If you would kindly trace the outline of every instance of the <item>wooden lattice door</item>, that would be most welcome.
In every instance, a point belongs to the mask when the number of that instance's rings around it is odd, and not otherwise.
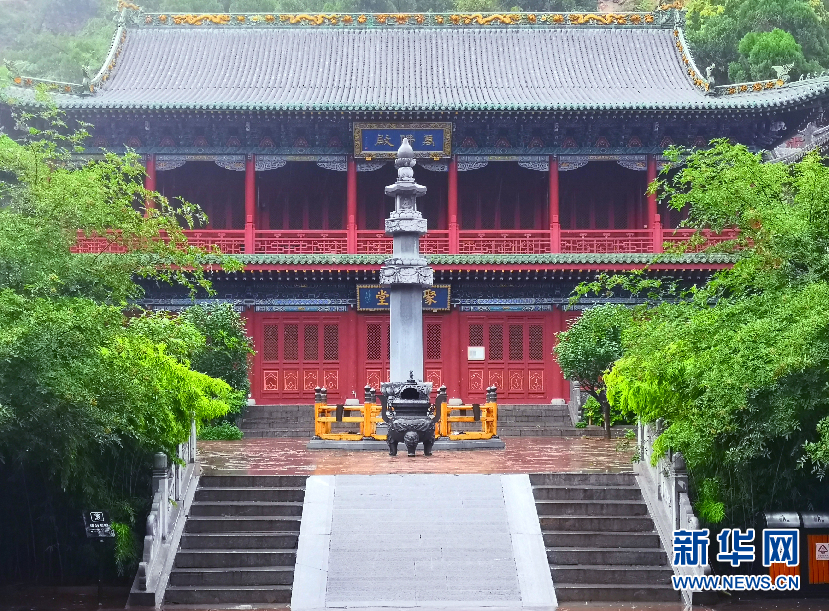
[[[364,384],[373,387],[379,392],[381,383],[389,380],[390,344],[389,339],[389,330],[390,324],[388,315],[369,315],[361,318],[359,338],[361,350],[357,353],[364,357],[361,363],[362,371],[358,381]]]
[[[502,316],[477,316],[468,318],[465,326],[467,347],[484,347],[484,360],[466,360],[467,372],[462,381],[465,395],[470,400],[477,400],[488,386],[497,386],[499,400],[508,401],[530,402],[534,400],[545,401],[548,393],[549,377],[547,370],[550,364],[550,350],[547,345],[552,339],[545,330],[546,325],[542,316],[506,315]]]
[[[381,382],[389,381],[390,365],[389,317],[381,315],[368,315],[362,317],[359,339],[361,347],[359,353],[363,358],[361,375],[358,381],[379,390]],[[424,317],[424,380],[432,382],[434,392],[443,382],[443,324],[441,315],[426,315]]]
[[[443,381],[443,373],[444,367],[443,358],[444,354],[443,319],[442,315],[436,314],[432,315],[424,315],[424,380],[432,382],[432,393],[433,397],[437,395],[437,390],[441,385]]]
[[[260,361],[261,381],[260,395],[264,401],[272,400],[282,402],[293,400],[306,403],[313,400],[314,387],[325,386],[329,393],[329,400],[341,398],[342,393],[340,375],[341,331],[339,318],[332,316],[304,315],[267,318],[263,320],[257,348],[257,357]]]

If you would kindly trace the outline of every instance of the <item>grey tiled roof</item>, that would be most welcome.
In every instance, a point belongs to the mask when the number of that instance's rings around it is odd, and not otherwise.
[[[169,26],[126,28],[115,69],[91,96],[56,95],[60,107],[315,110],[490,110],[649,109],[746,109],[802,102],[827,93],[829,86],[825,78],[732,95],[707,95],[691,81],[672,28],[599,26],[522,28],[492,26],[473,28],[427,27],[358,28],[262,27]]]

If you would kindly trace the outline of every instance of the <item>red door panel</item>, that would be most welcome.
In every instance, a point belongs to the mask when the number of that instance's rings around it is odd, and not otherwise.
[[[314,387],[319,386],[327,387],[329,401],[342,399],[346,389],[341,388],[341,362],[342,316],[332,315],[287,313],[283,315],[267,315],[262,317],[254,338],[257,352],[256,364],[261,375],[253,378],[261,380],[261,386],[254,389],[254,397],[261,403],[307,403],[313,401]]]
[[[545,318],[548,314],[539,313],[531,315],[519,314],[497,314],[469,315],[463,321],[461,331],[461,358],[467,374],[462,379],[464,398],[468,401],[483,400],[487,386],[497,386],[499,402],[547,403],[553,396],[553,378],[550,371],[554,365],[551,354],[553,335],[547,330],[550,326]],[[484,360],[476,361],[468,360],[467,349],[471,346],[484,347]]]

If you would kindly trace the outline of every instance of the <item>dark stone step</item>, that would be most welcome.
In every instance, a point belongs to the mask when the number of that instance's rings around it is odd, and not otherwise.
[[[533,488],[533,493],[536,500],[582,500],[586,501],[601,500],[613,500],[642,501],[641,491],[638,486],[600,486],[586,485],[577,487],[567,486],[537,486]]]
[[[224,587],[182,586],[168,587],[165,596],[165,603],[190,604],[201,604],[228,603],[233,604],[290,603],[291,597],[291,586],[287,585],[273,586],[246,586]]]
[[[260,428],[264,429],[273,428],[277,426],[282,426],[286,428],[293,428],[295,429],[313,427],[313,420],[288,420],[269,418],[245,418],[242,424],[247,428],[256,429]]]
[[[301,503],[304,499],[304,488],[250,487],[229,487],[225,488],[215,487],[199,487],[195,494],[195,503],[210,502],[280,502]]]
[[[309,429],[308,431],[285,431],[276,429],[258,430],[249,430],[242,428],[244,434],[244,438],[249,439],[278,438],[292,438],[310,439],[313,435],[313,429]]]
[[[630,601],[649,602],[678,602],[681,594],[669,586],[630,584],[555,584],[556,596],[559,602],[626,602]]]
[[[586,549],[551,547],[547,549],[547,557],[550,565],[637,565],[662,566],[667,563],[667,556],[662,549],[616,548],[598,548]]]
[[[274,405],[256,404],[258,405],[247,406],[244,413],[245,417],[250,414],[261,413],[291,414],[292,413],[308,413],[313,414],[313,404],[295,405]]]
[[[294,567],[296,554],[296,550],[251,550],[179,550],[176,556],[174,564],[175,568],[236,568],[282,566]]]
[[[652,532],[623,532],[579,531],[543,531],[544,546],[551,547],[572,547],[589,549],[590,548],[662,548],[658,533]]]
[[[542,531],[592,531],[626,533],[637,532],[654,532],[654,525],[652,519],[648,516],[619,516],[607,517],[588,515],[575,515],[571,516],[539,516],[540,524]]]
[[[169,585],[174,586],[201,586],[206,587],[229,586],[255,586],[292,585],[294,571],[293,566],[268,566],[266,567],[252,567],[244,569],[210,568],[177,568],[171,571]]]
[[[257,502],[205,501],[196,501],[191,507],[190,516],[302,516],[302,502],[281,502],[261,501]]]
[[[599,516],[648,516],[647,505],[642,501],[579,501],[557,500],[536,500],[536,507],[539,517],[574,515]]]
[[[623,584],[628,585],[645,584],[649,586],[658,585],[671,585],[671,578],[673,571],[669,566],[634,566],[594,565],[551,565],[551,572],[554,584]]]
[[[299,532],[300,518],[291,516],[279,517],[208,517],[191,515],[186,521],[184,531],[186,533],[225,533],[258,532],[266,533],[281,532]]]
[[[219,487],[224,488],[233,487],[237,488],[248,487],[264,487],[273,488],[280,487],[287,488],[304,489],[307,476],[285,475],[203,475],[199,481],[199,487]]]
[[[530,481],[533,486],[634,486],[638,484],[632,471],[623,473],[554,473],[530,474]]]
[[[298,532],[278,533],[263,533],[257,532],[248,534],[230,533],[219,533],[183,534],[180,543],[180,549],[184,550],[199,549],[234,550],[251,549],[296,549],[298,544]]]

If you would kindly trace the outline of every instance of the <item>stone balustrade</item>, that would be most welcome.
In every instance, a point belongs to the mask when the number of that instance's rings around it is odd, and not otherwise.
[[[142,556],[129,598],[130,606],[156,606],[161,602],[188,508],[192,500],[198,477],[196,461],[196,426],[193,420],[188,441],[179,445],[177,449],[178,460],[169,465],[166,454],[158,453],[154,456],[152,487],[153,498],[150,512],[147,518]]]
[[[673,561],[673,530],[692,530],[700,528],[700,522],[694,513],[693,506],[689,497],[689,479],[685,461],[681,453],[673,453],[660,456],[654,461],[653,442],[663,430],[663,423],[661,419],[653,423],[646,424],[638,423],[637,434],[639,461],[637,465],[637,479],[669,560]],[[679,566],[672,567],[676,575],[697,575],[710,574],[711,568],[707,565],[697,567]],[[682,595],[687,606],[697,601],[701,593],[683,590]]]

